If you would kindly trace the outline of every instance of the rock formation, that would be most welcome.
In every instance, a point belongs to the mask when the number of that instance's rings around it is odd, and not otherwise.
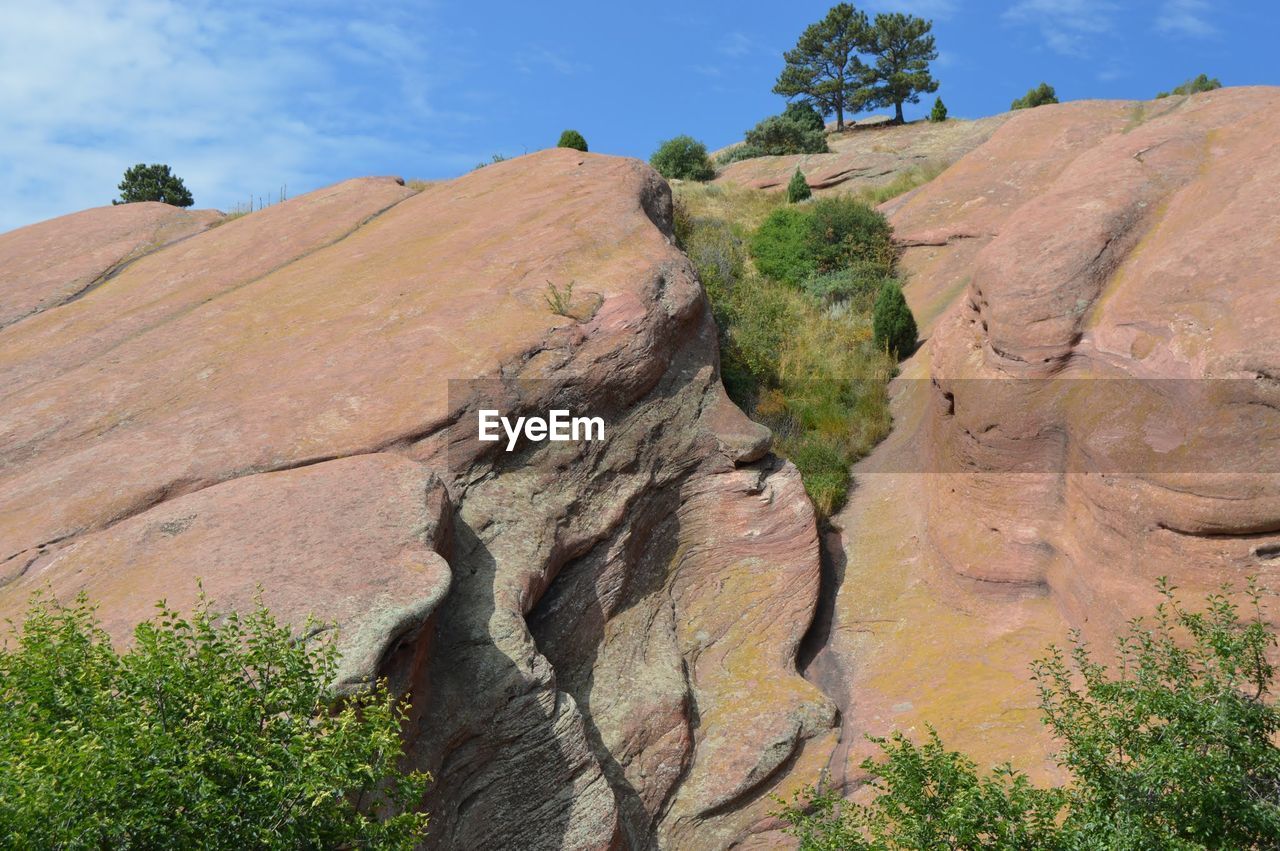
[[[1167,576],[1191,599],[1254,574],[1270,595],[1280,588],[1280,299],[1275,280],[1280,264],[1280,210],[1271,200],[1280,158],[1274,147],[1280,90],[1234,89],[1152,103],[1078,102],[1020,112],[935,181],[884,206],[904,247],[905,291],[928,341],[896,381],[895,434],[854,471],[860,487],[839,519],[845,535],[835,568],[843,581],[824,630],[831,637],[807,670],[846,711],[844,739],[935,723],[949,743],[991,765],[1009,758],[1041,777],[1055,774],[1028,677],[1028,663],[1073,628],[1104,649],[1129,618],[1152,610],[1156,577]],[[851,781],[863,748],[855,740],[832,768]]]
[[[986,141],[1008,118],[1009,113],[971,121],[956,120],[940,123],[919,122],[905,126],[891,126],[883,122],[865,121],[828,136],[829,153],[757,157],[732,163],[720,170],[715,182],[733,184],[768,190],[782,190],[798,168],[802,170],[810,187],[820,194],[824,190],[843,192],[875,187],[890,182],[897,176],[916,168],[946,166]]]
[[[715,326],[689,263],[672,244],[669,189],[638,162],[557,148],[495,165],[416,193],[392,179],[352,180],[234,220],[146,204],[92,210],[0,236],[0,617],[19,617],[31,591],[48,585],[61,598],[87,589],[120,641],[160,598],[187,607],[201,583],[217,605],[243,607],[255,594],[295,625],[312,615],[338,626],[344,689],[383,675],[413,698],[408,760],[433,775],[431,848],[726,848],[785,844],[769,811],[825,768],[853,789],[867,734],[937,725],[947,742],[989,765],[1009,759],[1041,778],[1055,774],[1027,675],[1028,662],[1074,626],[1099,643],[1150,605],[1154,577],[1165,574],[1193,595],[1254,573],[1271,594],[1280,582],[1280,209],[1274,205],[1280,90],[1230,89],[1150,103],[1082,102],[1042,107],[975,123],[848,133],[851,147],[915,131],[964,156],[934,181],[884,206],[902,243],[907,295],[927,340],[895,384],[895,433],[858,467],[852,499],[822,543],[796,470],[768,453],[769,435],[730,404],[719,382]],[[566,409],[606,421],[604,442],[478,442],[477,411],[491,407],[513,417]],[[894,152],[857,148],[804,166],[812,181],[843,192]],[[738,163],[721,178],[762,185],[791,176],[794,157]],[[888,175],[918,160],[900,151]]]
[[[352,180],[234,220],[147,204],[97,209],[0,236],[0,305],[10,321],[0,338],[0,615],[19,616],[31,591],[48,586],[62,599],[87,589],[118,640],[161,599],[185,608],[202,586],[218,606],[246,606],[259,586],[265,603],[296,625],[310,615],[338,625],[343,688],[383,675],[414,698],[409,758],[435,775],[428,800],[432,848],[724,847],[768,825],[769,792],[788,792],[824,764],[836,721],[833,704],[796,672],[795,655],[818,596],[819,558],[815,521],[795,469],[768,454],[769,435],[729,403],[719,382],[715,327],[689,263],[671,243],[669,188],[647,165],[558,148],[489,167],[415,193],[393,179]],[[486,404],[518,416],[564,407],[606,418],[606,441],[522,443],[512,453],[476,440],[476,408]],[[548,301],[549,284],[569,297],[558,313]]]

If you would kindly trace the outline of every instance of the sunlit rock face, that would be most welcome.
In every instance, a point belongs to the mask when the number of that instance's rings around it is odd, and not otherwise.
[[[895,434],[856,470],[859,487],[842,516],[841,576],[828,645],[818,657],[850,729],[874,733],[936,725],[949,743],[992,765],[1008,758],[1042,778],[1056,774],[1029,677],[1029,662],[1076,627],[1104,653],[1129,618],[1153,611],[1157,577],[1166,576],[1192,601],[1230,581],[1239,589],[1251,575],[1272,595],[1280,586],[1280,213],[1273,190],[1280,168],[1275,144],[1280,89],[1244,88],[1145,103],[1083,101],[1015,113],[986,141],[932,182],[884,206],[901,244],[906,296],[921,324],[924,343],[896,383]],[[858,748],[840,769],[855,779]]]
[[[967,266],[964,294],[938,323],[930,349],[935,404],[931,450],[939,473],[931,493],[931,541],[955,570],[975,577],[1040,587],[1058,596],[1070,620],[1103,636],[1151,601],[1156,576],[1166,575],[1195,593],[1254,573],[1269,577],[1280,564],[1265,556],[1267,543],[1280,539],[1280,295],[1280,211],[1270,187],[1280,168],[1273,143],[1280,93],[1269,89],[1233,89],[1165,104],[1131,106],[1119,116],[1112,104],[1081,104],[1090,120],[1072,123],[1074,133],[1096,133],[1096,142],[1061,159],[1055,174],[1018,202]],[[1013,119],[992,139],[1017,149],[1019,136],[1047,137],[1070,107]],[[894,218],[907,230],[912,208],[958,190],[940,182],[909,202]]]
[[[815,779],[837,721],[833,704],[795,671],[795,656],[818,597],[819,560],[815,520],[795,469],[768,454],[769,435],[729,403],[719,381],[715,326],[689,263],[671,242],[671,197],[664,181],[637,161],[556,149],[504,162],[416,193],[393,178],[351,180],[236,219],[145,204],[94,210],[2,235],[0,239],[0,611],[18,617],[31,591],[48,586],[63,599],[87,589],[119,640],[163,598],[179,608],[194,602],[198,581],[220,607],[247,607],[255,595],[299,627],[309,614],[337,624],[344,689],[384,675],[413,698],[408,759],[431,773],[432,848],[720,847],[769,828],[770,797]],[[606,420],[605,440],[519,443],[512,449],[475,440],[477,409],[488,404],[519,416],[565,407]]]

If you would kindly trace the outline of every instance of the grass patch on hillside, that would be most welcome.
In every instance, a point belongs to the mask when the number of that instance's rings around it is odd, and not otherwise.
[[[891,425],[886,384],[896,371],[896,360],[875,343],[870,316],[875,287],[891,270],[892,258],[879,260],[873,275],[866,262],[813,274],[797,284],[779,281],[757,270],[749,249],[753,235],[775,211],[790,209],[781,194],[741,188],[686,184],[676,187],[676,236],[697,269],[708,294],[719,329],[723,380],[731,398],[751,417],[774,430],[776,452],[796,464],[818,513],[825,518],[843,506],[850,483],[849,467],[887,435]]]
[[[862,190],[858,195],[869,204],[875,206],[905,193],[933,180],[947,168],[947,163],[932,161],[911,168],[895,175],[891,181],[883,185]]]
[[[722,185],[714,183],[686,184],[673,187],[677,200],[689,220],[719,220],[745,233],[756,229],[772,211],[787,202],[785,196],[779,192],[766,192],[731,184]]]

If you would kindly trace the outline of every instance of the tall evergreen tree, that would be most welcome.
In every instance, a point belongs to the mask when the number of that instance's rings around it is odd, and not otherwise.
[[[859,47],[866,42],[869,25],[867,16],[846,2],[832,7],[823,20],[809,26],[801,35],[795,48],[784,54],[785,66],[778,79],[773,91],[787,98],[800,98],[814,106],[823,115],[836,114],[837,130],[844,129],[844,112],[856,113],[862,108],[863,82],[868,69],[858,56]]]
[[[877,14],[861,45],[862,51],[875,57],[875,64],[867,76],[867,87],[861,95],[864,107],[894,106],[896,123],[904,123],[903,103],[918,103],[920,94],[936,92],[939,85],[929,72],[929,62],[938,58],[934,38],[930,33],[932,22],[902,13]]]

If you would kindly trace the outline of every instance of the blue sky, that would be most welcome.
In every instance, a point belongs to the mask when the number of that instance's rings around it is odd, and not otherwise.
[[[135,162],[167,162],[187,181],[199,207],[229,208],[287,185],[291,196],[351,176],[374,174],[435,178],[458,175],[495,153],[511,156],[551,145],[564,127],[579,128],[595,151],[647,158],[661,139],[687,132],[718,148],[784,103],[769,91],[781,66],[781,54],[831,3],[794,0],[672,3],[532,2],[216,2],[209,0],[3,0],[0,4],[0,231],[109,201],[124,169]],[[1055,86],[1061,98],[1146,98],[1204,70],[1229,85],[1280,83],[1280,8],[1275,1],[1137,0],[871,0],[857,5],[869,12],[902,9],[933,19],[940,55],[934,69],[952,116],[974,117],[998,112],[1042,78]],[[908,118],[922,116],[929,103],[908,109]]]

